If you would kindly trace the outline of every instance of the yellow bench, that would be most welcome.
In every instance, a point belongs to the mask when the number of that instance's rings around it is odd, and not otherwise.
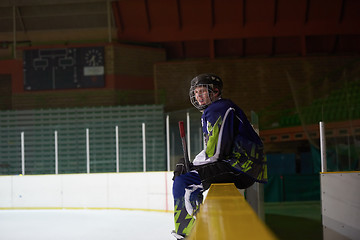
[[[225,240],[240,239],[242,240],[249,239],[253,240],[258,239],[264,240],[277,239],[273,233],[268,228],[258,217],[251,207],[237,189],[233,183],[227,183],[223,184],[212,184],[210,188],[204,204],[201,206],[200,211],[196,216],[196,222],[188,238],[190,240]]]

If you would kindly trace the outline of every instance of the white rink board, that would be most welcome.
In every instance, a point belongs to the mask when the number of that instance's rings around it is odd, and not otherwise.
[[[324,239],[359,239],[360,233],[360,172],[338,172],[332,173],[321,173],[321,183],[322,213],[324,232]]]
[[[174,238],[170,233],[174,228],[174,220],[172,212],[168,212],[113,210],[78,209],[74,210],[65,209],[55,210],[51,209],[31,210],[0,210],[0,239],[3,240],[98,240],[141,240],[145,239],[150,240],[174,240]]]
[[[140,209],[169,211],[173,211],[172,182],[172,172],[147,172],[145,173],[115,173],[93,174],[70,174],[48,175],[5,176],[0,176],[0,208],[80,208],[99,208]]]
[[[21,208],[25,208],[30,206],[35,208],[44,207],[42,208],[55,207],[61,205],[61,193],[62,189],[61,185],[62,179],[53,175],[42,176],[38,175],[30,175],[25,177],[23,176],[19,176],[11,177],[12,187],[12,193],[11,197],[12,205]]]
[[[0,178],[0,206],[3,207],[8,208],[12,206],[12,181],[11,177],[4,177]]]

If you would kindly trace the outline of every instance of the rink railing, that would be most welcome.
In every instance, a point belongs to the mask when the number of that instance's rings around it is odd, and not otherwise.
[[[212,240],[229,239],[227,240],[238,239],[260,239],[264,240],[277,239],[276,237],[257,215],[245,199],[238,190],[233,183],[225,183],[223,184],[212,184],[210,188],[204,203],[196,217],[195,225],[190,234],[189,240],[203,239]]]
[[[172,112],[165,114],[162,106],[153,105],[135,106],[98,107],[90,108],[0,111],[0,175],[20,175],[90,173],[123,172],[165,171],[172,170],[179,158],[183,155],[178,127],[178,121],[184,121],[186,125],[189,155],[193,158],[203,147],[202,132],[200,121],[201,113],[190,109]]]
[[[87,158],[90,158],[90,173],[117,172],[117,167],[120,172],[143,172],[143,134],[142,124],[146,123],[146,171],[166,171],[164,113],[162,105],[140,105],[138,106],[121,106],[63,109],[47,109],[0,111],[0,175],[16,175],[24,173],[28,175],[45,174],[59,174],[88,173],[88,168]],[[121,164],[116,166],[116,156]],[[22,159],[25,164],[25,170],[22,166]],[[116,125],[118,127],[116,136],[115,132]],[[54,167],[57,161],[58,168]],[[23,141],[21,146],[21,137]]]
[[[165,122],[166,126],[166,171],[172,171],[171,162],[171,152],[170,121],[170,117],[167,113]],[[147,171],[146,162],[147,164],[147,152],[146,129],[146,124],[144,121],[141,125],[142,149],[142,171],[145,172]],[[90,128],[85,128],[85,143],[86,152],[85,150],[86,162],[86,173],[91,173],[91,162],[90,155],[91,157],[90,140]],[[23,130],[20,134],[21,163],[22,175],[26,175],[26,154],[25,133]],[[54,166],[54,173],[59,175],[59,149],[58,132],[56,129],[54,132]],[[116,172],[119,173],[120,163],[119,126],[115,126],[115,150]],[[186,114],[187,138],[187,144],[188,154],[191,155],[191,138],[190,121],[190,117],[189,113]],[[198,151],[199,146],[203,147],[201,142],[198,147],[197,145],[196,151]],[[201,136],[200,132],[197,137]]]
[[[143,166],[143,172],[146,172],[146,160],[147,162],[146,153],[146,124],[142,122],[142,144]],[[89,135],[90,133],[89,128],[85,128],[86,134],[86,167],[87,173],[90,173],[90,140]],[[119,173],[119,165],[120,167],[119,158],[120,153],[119,150],[119,126],[115,126],[115,140],[116,150],[115,148],[116,154],[116,172]],[[25,132],[21,132],[21,163],[22,175],[25,175]],[[59,165],[58,156],[58,131],[54,130],[54,148],[55,170],[55,174],[58,174],[58,168],[59,170],[58,163]],[[169,162],[168,165],[169,167]]]

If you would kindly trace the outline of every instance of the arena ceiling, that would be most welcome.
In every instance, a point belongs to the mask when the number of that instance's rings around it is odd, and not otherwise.
[[[165,48],[169,59],[207,58],[263,56],[300,56],[321,55],[360,54],[360,1],[356,0],[199,0],[120,0],[116,1],[98,0],[0,0],[0,41],[3,45],[15,42],[33,44],[37,42],[50,42],[58,39],[71,41],[90,40],[100,38],[118,42],[153,46]]]

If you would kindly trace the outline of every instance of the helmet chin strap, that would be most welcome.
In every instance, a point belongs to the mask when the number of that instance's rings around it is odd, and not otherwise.
[[[215,98],[211,99],[211,102],[214,102],[222,98],[220,97],[222,96],[218,96]]]

